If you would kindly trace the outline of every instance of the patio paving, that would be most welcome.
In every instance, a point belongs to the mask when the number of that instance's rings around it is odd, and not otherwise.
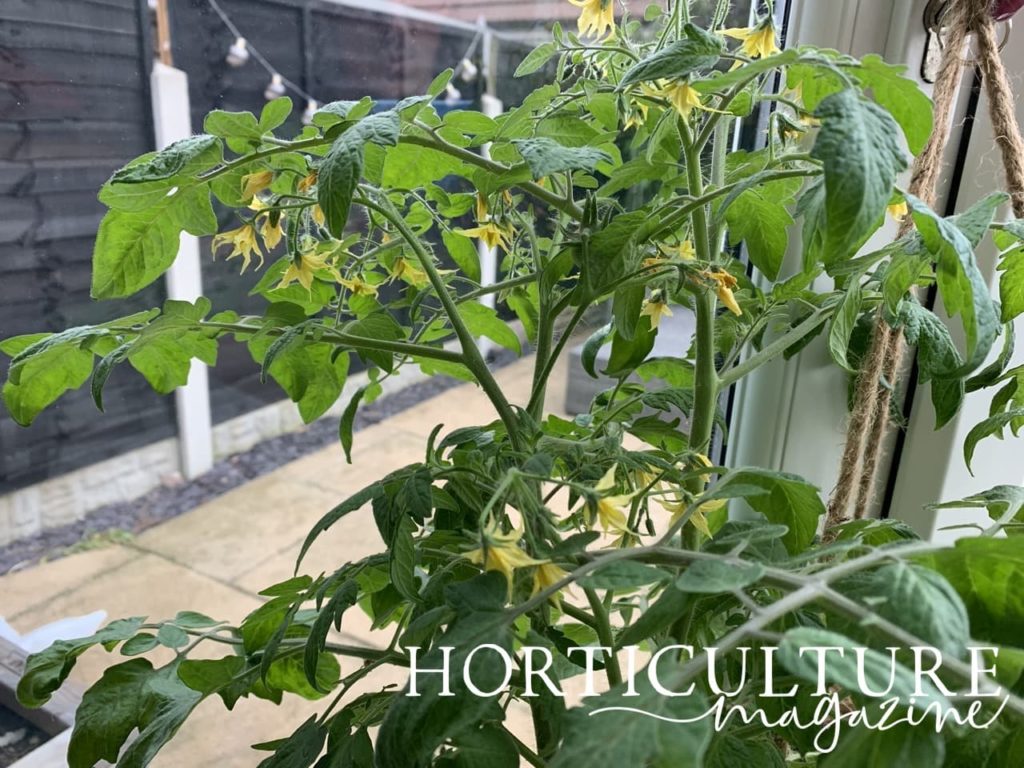
[[[432,426],[442,421],[447,429],[493,421],[493,410],[482,392],[472,384],[455,388],[354,435],[353,465],[347,465],[338,445],[308,455],[139,535],[132,541],[70,556],[0,577],[0,613],[21,633],[59,618],[104,610],[110,619],[139,614],[162,620],[185,608],[235,622],[262,602],[257,591],[292,576],[296,554],[310,526],[338,501],[391,470],[420,459]],[[229,714],[218,699],[206,700],[152,765],[158,767],[225,768],[255,766],[264,755],[247,749],[251,744],[288,735],[323,704],[289,696],[280,708],[256,699],[241,699]],[[349,515],[320,537],[305,559],[303,571],[312,575],[384,549],[368,508]],[[533,358],[525,358],[497,371],[496,378],[512,402],[525,402],[529,392]],[[95,649],[82,656],[71,677],[86,686],[120,658]],[[388,641],[369,631],[369,619],[356,609],[346,614],[342,640],[382,646]],[[548,389],[548,408],[560,413],[565,394],[565,365],[555,371]],[[368,687],[402,679],[388,679],[384,673],[364,681]],[[38,768],[64,766],[51,757],[38,761]]]

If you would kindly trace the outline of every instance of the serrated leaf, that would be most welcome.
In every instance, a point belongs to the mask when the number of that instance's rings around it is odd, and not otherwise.
[[[537,179],[564,171],[575,170],[583,170],[594,172],[599,164],[611,161],[611,157],[605,151],[590,147],[566,147],[549,138],[542,137],[529,139],[517,139],[512,141],[529,168],[533,178]]]
[[[328,231],[337,238],[342,237],[347,220],[353,196],[363,172],[365,146],[368,142],[383,146],[397,145],[400,125],[398,113],[394,110],[371,115],[362,119],[340,135],[320,164],[318,174],[318,202],[324,214]]]
[[[522,354],[520,340],[513,330],[499,317],[495,309],[478,302],[463,302],[458,307],[459,313],[471,333],[475,336],[483,336],[488,338],[503,347],[513,352],[518,356]]]
[[[825,229],[820,249],[826,263],[848,259],[859,248],[878,224],[891,197],[897,175],[907,167],[907,159],[895,136],[899,126],[885,110],[850,90],[844,90],[825,98],[814,113],[822,124],[811,152],[812,157],[822,162],[824,171],[824,207]]]
[[[972,428],[965,439],[964,448],[964,456],[966,465],[973,475],[971,467],[975,451],[979,442],[987,437],[996,436],[1001,437],[1006,426],[1010,425],[1014,428],[1024,421],[1024,408],[1015,408],[1002,413],[998,413],[983,420]]]
[[[516,69],[513,76],[517,78],[532,74],[542,68],[557,52],[557,45],[553,42],[549,41],[540,44],[531,51],[520,63]]]
[[[906,66],[889,64],[876,54],[868,54],[861,59],[858,66],[851,68],[851,72],[863,86],[870,89],[873,99],[893,116],[903,130],[910,151],[916,155],[922,151],[932,131],[932,102],[915,81],[903,76]]]
[[[690,565],[675,582],[675,587],[683,593],[715,594],[742,589],[755,583],[764,575],[764,567],[759,563],[753,562],[740,565],[717,560],[698,560]]]
[[[220,146],[220,141],[216,136],[202,134],[178,140],[141,161],[130,164],[113,173],[110,182],[114,184],[132,184],[146,182],[167,180],[182,172],[192,160],[210,153],[212,149]],[[211,164],[217,160],[211,156]]]
[[[619,84],[620,88],[644,81],[667,79],[677,80],[687,78],[697,72],[710,69],[717,63],[724,48],[723,41],[719,38],[705,33],[691,24],[687,24],[686,30],[688,37],[674,42],[646,57],[632,66],[623,74]]]
[[[850,285],[843,297],[840,305],[833,317],[829,332],[828,342],[830,354],[836,363],[849,372],[855,372],[848,360],[848,353],[851,337],[854,331],[861,307],[862,299],[862,292],[859,284],[855,283]]]

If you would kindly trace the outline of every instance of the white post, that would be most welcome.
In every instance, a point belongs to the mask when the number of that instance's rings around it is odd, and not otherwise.
[[[187,384],[175,391],[179,445],[182,474],[192,479],[210,469],[213,463],[212,425],[207,367],[202,363],[193,359]],[[175,141],[192,135],[187,77],[185,72],[159,62],[154,62],[151,78],[152,107],[157,147],[162,148]],[[167,296],[172,299],[194,301],[202,294],[199,246],[198,238],[182,232],[177,257],[166,274]]]
[[[503,113],[503,102],[495,95],[497,70],[494,64],[495,49],[493,35],[481,21],[482,35],[482,56],[484,71],[485,92],[481,95],[481,111],[486,117],[496,117]],[[497,282],[498,262],[498,253],[496,248],[489,248],[481,239],[478,244],[481,272],[481,287],[488,286]],[[494,344],[489,338],[480,338],[478,342],[482,354],[486,356],[493,348]],[[480,297],[479,302],[493,309],[496,305],[496,294],[490,293]],[[484,144],[481,148],[481,153],[486,159],[490,157],[489,144]]]

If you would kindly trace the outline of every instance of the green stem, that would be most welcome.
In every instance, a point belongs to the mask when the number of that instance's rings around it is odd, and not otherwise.
[[[437,150],[495,174],[505,174],[513,168],[488,159],[471,151],[447,142],[434,134],[429,127],[417,122],[416,126],[425,131],[425,135],[407,134],[400,137],[398,142],[431,148]],[[521,181],[513,184],[527,193],[577,220],[581,220],[584,212],[571,201],[567,200],[532,181]]]
[[[723,388],[727,388],[762,365],[770,361],[821,327],[833,313],[834,309],[821,309],[783,335],[722,374],[720,378],[720,384]]]
[[[592,589],[583,589],[594,616],[598,638],[601,645],[609,649],[605,656],[605,669],[609,685],[613,687],[622,683],[622,675],[618,660],[614,652],[615,644],[607,612],[597,593]]]
[[[543,406],[546,384],[556,364],[560,359],[566,345],[570,339],[575,329],[588,309],[588,305],[584,304],[579,306],[565,327],[561,336],[548,357],[538,377],[536,377],[527,410],[530,413],[538,412]],[[556,306],[555,315],[559,311]]]
[[[395,227],[416,255],[434,290],[462,347],[461,361],[471,372],[491,402],[505,426],[513,446],[517,449],[522,448],[516,416],[488,367],[480,352],[475,339],[460,315],[455,301],[449,293],[445,284],[434,263],[433,257],[385,195],[378,195],[376,202],[362,197],[359,202],[386,217]]]

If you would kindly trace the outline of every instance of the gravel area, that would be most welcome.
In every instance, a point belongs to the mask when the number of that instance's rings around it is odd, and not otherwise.
[[[332,444],[338,440],[336,418],[325,418],[301,430],[278,436],[262,442],[245,452],[233,455],[216,463],[210,471],[193,480],[156,488],[138,499],[106,505],[91,512],[81,520],[71,524],[47,530],[34,537],[13,542],[0,548],[0,575],[30,566],[44,559],[51,559],[68,554],[68,549],[90,538],[109,532],[136,533],[186,512],[205,502],[294,460]],[[464,382],[445,377],[437,376],[407,387],[358,409],[353,431],[358,431],[418,404]],[[503,351],[492,357],[491,368],[501,368],[517,359],[512,353]]]
[[[0,768],[11,765],[49,739],[45,733],[9,710],[0,706]]]

